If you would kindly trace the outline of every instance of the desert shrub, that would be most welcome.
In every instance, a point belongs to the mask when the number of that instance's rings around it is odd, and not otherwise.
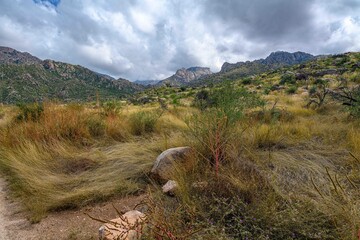
[[[102,111],[103,115],[108,116],[115,116],[119,114],[121,110],[121,104],[118,102],[114,100],[110,101],[108,101],[103,103],[102,106]]]
[[[154,132],[156,123],[160,116],[157,113],[148,111],[142,111],[134,113],[130,116],[129,117],[129,122],[132,135],[133,134],[138,136]]]
[[[241,84],[247,85],[251,84],[252,80],[249,76],[248,78],[244,78],[241,82],[243,83]]]
[[[295,86],[290,86],[286,91],[287,94],[292,94],[296,93],[297,89],[297,87]]]
[[[271,88],[267,87],[266,87],[263,92],[266,96],[267,95],[271,92]]]
[[[104,135],[105,133],[106,126],[104,121],[101,117],[97,116],[91,116],[86,120],[86,124],[89,132],[92,137],[100,137]]]
[[[309,95],[311,95],[315,94],[317,89],[316,86],[312,86],[309,90]]]
[[[293,74],[283,74],[280,79],[279,85],[280,84],[282,85],[287,84],[295,84],[296,82],[295,75]]]
[[[208,98],[211,103],[201,114],[196,114],[189,118],[186,122],[189,129],[189,134],[193,136],[196,140],[197,144],[200,144],[204,156],[208,157],[207,161],[211,162],[215,169],[216,174],[218,174],[220,162],[224,161],[226,158],[226,149],[230,140],[234,138],[236,131],[236,124],[244,115],[244,111],[247,109],[259,106],[263,104],[257,95],[251,94],[243,88],[236,89],[228,83],[224,87],[214,90]]]
[[[349,102],[348,100],[348,108],[350,112],[351,115],[357,118],[360,118],[360,86],[358,86],[358,87],[351,90],[350,95],[351,98]]]
[[[19,121],[38,121],[43,113],[44,112],[44,108],[42,104],[34,103],[32,104],[18,104],[19,112],[16,118]]]
[[[201,90],[195,94],[194,100],[192,104],[195,107],[203,111],[211,105],[211,100],[209,96],[209,91],[203,89]]]

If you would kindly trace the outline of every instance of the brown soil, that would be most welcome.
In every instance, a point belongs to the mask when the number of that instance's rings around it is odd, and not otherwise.
[[[113,199],[105,203],[96,204],[77,210],[71,210],[51,213],[45,218],[38,223],[32,225],[26,218],[26,212],[22,211],[20,205],[7,197],[6,182],[0,178],[0,240],[50,240],[54,239],[59,240],[71,239],[84,240],[98,239],[98,229],[102,224],[89,218],[89,217],[84,214],[87,213],[94,217],[109,220],[118,217],[113,205],[120,211],[124,212],[132,209],[144,199],[145,195],[135,196]]]

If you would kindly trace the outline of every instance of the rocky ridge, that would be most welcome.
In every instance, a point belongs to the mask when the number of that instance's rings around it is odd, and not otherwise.
[[[124,97],[144,89],[144,87],[121,78],[115,79],[107,75],[98,73],[79,65],[70,64],[47,59],[43,61],[35,57],[28,53],[24,53],[7,47],[0,47],[0,102],[5,103],[30,102],[57,99],[63,101],[90,101],[95,100],[97,94],[103,99],[108,99]]]

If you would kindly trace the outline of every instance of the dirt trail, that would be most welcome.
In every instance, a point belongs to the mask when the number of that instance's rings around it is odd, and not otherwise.
[[[3,180],[1,178],[0,181],[0,240],[4,240],[6,239],[8,234],[7,233],[6,227],[7,223],[6,218],[5,198],[5,194],[4,190],[5,184]]]
[[[95,217],[105,219],[112,219],[117,217],[117,214],[113,207],[113,205],[120,211],[127,211],[132,209],[140,202],[144,199],[144,195],[113,199],[105,203],[96,204],[77,210],[73,210],[51,213],[39,223],[35,224],[31,224],[26,218],[26,213],[21,210],[21,206],[17,203],[10,200],[7,196],[7,190],[6,183],[0,176],[0,240],[71,240],[69,239],[85,240],[98,239],[98,229],[102,224],[92,220],[83,213],[87,213]]]

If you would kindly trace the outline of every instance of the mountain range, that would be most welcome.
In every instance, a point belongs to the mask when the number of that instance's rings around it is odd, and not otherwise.
[[[225,62],[222,66],[220,72],[205,76],[201,77],[195,81],[192,82],[188,85],[197,86],[205,85],[209,83],[219,82],[225,80],[233,80],[254,75],[277,69],[283,67],[290,66],[307,62],[318,57],[304,52],[296,52],[292,53],[281,51],[277,51],[272,53],[264,59],[260,59],[251,61],[232,63]]]
[[[9,103],[43,101],[49,99],[58,99],[62,101],[88,101],[95,100],[98,96],[102,99],[108,99],[124,97],[144,89],[142,85],[136,84],[124,79],[115,79],[107,75],[101,74],[81,66],[50,60],[42,60],[25,52],[20,52],[14,49],[6,47],[0,47],[0,102]]]
[[[226,80],[232,80],[257,74],[287,66],[304,63],[317,57],[310,54],[302,52],[297,52],[291,53],[280,51],[271,53],[267,58],[251,61],[232,63],[224,62],[219,73],[212,73],[209,67],[194,67],[178,69],[175,74],[163,80],[154,80],[131,82],[123,78],[115,79],[107,75],[101,74],[81,66],[50,60],[42,60],[25,52],[20,52],[14,49],[6,47],[0,47],[0,102],[5,103],[31,102],[55,99],[63,101],[90,101],[95,100],[98,96],[103,100],[117,98],[127,97],[148,87],[175,86],[173,87],[188,86],[200,86],[215,82]]]

